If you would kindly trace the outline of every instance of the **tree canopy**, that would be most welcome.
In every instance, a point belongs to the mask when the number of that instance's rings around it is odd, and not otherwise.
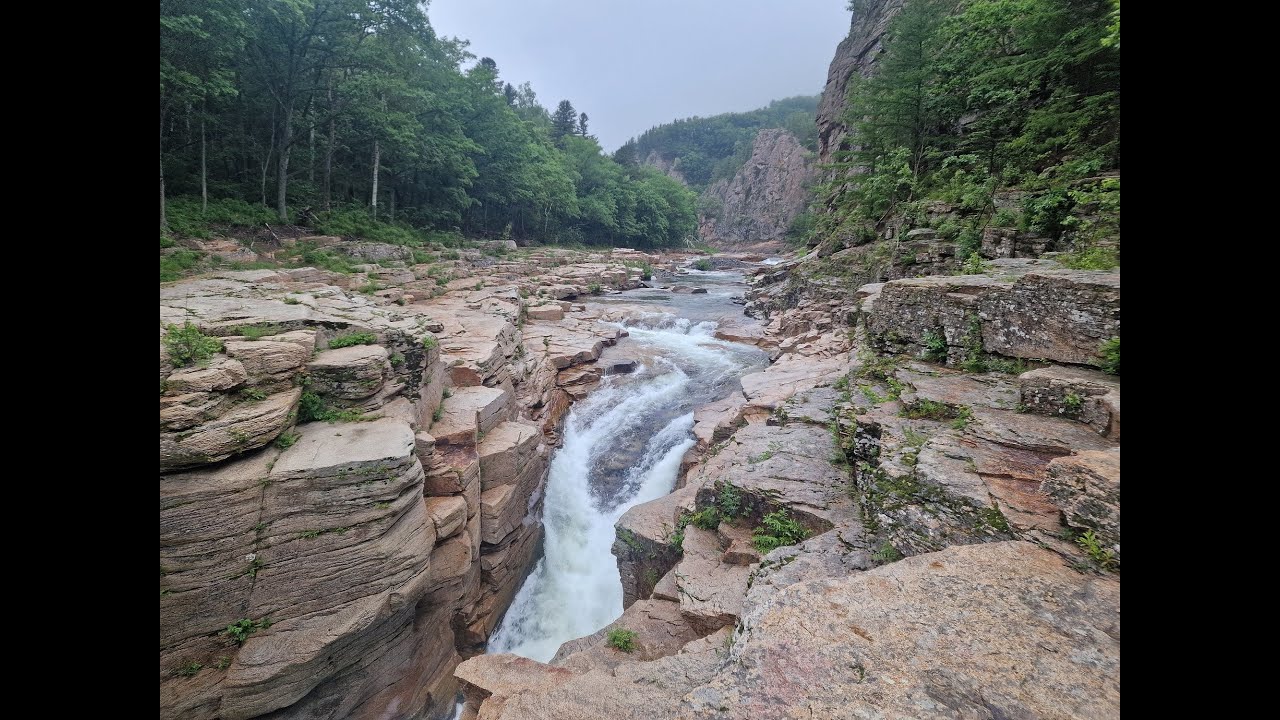
[[[436,37],[423,5],[411,0],[247,0],[162,0],[160,142],[162,233],[166,227],[166,197],[207,194],[220,199],[255,202],[272,210],[277,222],[294,222],[304,207],[315,213],[362,210],[379,219],[424,230],[455,228],[475,235],[504,234],[535,242],[573,241],[676,246],[692,239],[696,230],[693,193],[657,173],[613,162],[587,134],[588,116],[566,99],[550,114],[529,85],[504,82],[496,59],[486,57],[471,65],[466,42]]]

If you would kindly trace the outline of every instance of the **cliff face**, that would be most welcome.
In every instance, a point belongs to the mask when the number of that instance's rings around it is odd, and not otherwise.
[[[845,96],[849,81],[855,73],[863,77],[870,77],[883,47],[881,40],[890,21],[902,8],[903,0],[859,0],[854,10],[849,35],[838,45],[836,53],[829,67],[828,76],[817,111],[819,162],[831,162],[835,150],[848,149],[846,141],[849,130],[839,119],[845,108]]]
[[[812,157],[789,132],[781,129],[764,129],[756,135],[751,157],[731,180],[714,182],[702,195],[703,210],[699,219],[699,235],[705,241],[717,247],[738,249],[757,244],[781,241],[792,222],[805,209],[808,199],[806,184],[812,173]]]
[[[541,501],[551,447],[573,396],[592,387],[589,363],[624,333],[560,299],[586,293],[588,286],[637,287],[639,273],[619,261],[659,263],[659,257],[624,251],[595,257],[550,253],[499,263],[472,250],[456,261],[429,266],[362,266],[363,273],[348,277],[311,268],[230,272],[161,287],[160,578],[160,714],[162,718],[439,718],[451,712],[457,687],[452,671],[463,657],[480,652],[528,571],[541,535]],[[188,321],[221,345],[201,362],[192,362],[171,337]],[[376,279],[383,288],[371,297],[351,291]],[[442,286],[433,271],[447,268],[452,281]],[[313,237],[341,250],[358,244]],[[332,418],[299,424],[299,414]],[[472,273],[481,265],[489,287]]]

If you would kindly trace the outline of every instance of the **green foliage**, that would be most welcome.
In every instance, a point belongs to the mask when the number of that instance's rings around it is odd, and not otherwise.
[[[160,258],[159,282],[169,282],[178,280],[187,275],[198,266],[204,257],[204,254],[193,250],[180,249],[170,253],[162,254]]]
[[[782,128],[788,130],[809,150],[817,150],[817,135],[814,121],[818,96],[801,96],[774,101],[767,107],[744,113],[728,113],[704,118],[693,117],[654,127],[621,147],[614,157],[636,162],[657,153],[696,190],[700,191],[715,180],[731,178],[750,156],[756,134],[764,128]]]
[[[238,645],[243,645],[247,638],[259,630],[268,628],[272,625],[272,621],[268,618],[259,619],[255,621],[245,618],[229,625],[226,628],[221,634],[229,638]]]
[[[717,506],[721,515],[726,518],[735,518],[746,511],[740,489],[731,483],[725,482],[719,486],[718,493]]]
[[[691,520],[692,524],[699,528],[704,530],[713,531],[717,529],[720,523],[720,517],[718,508],[711,506],[703,509],[693,514]]]
[[[781,444],[777,442],[771,442],[766,450],[758,455],[748,458],[749,464],[754,464],[768,460],[777,452],[781,449]]]
[[[253,402],[257,402],[267,399],[267,393],[259,388],[245,388],[240,391],[240,395],[245,399]]]
[[[167,218],[170,231],[178,237],[209,238],[215,228],[229,229],[258,227],[277,221],[271,210],[259,204],[254,204],[235,198],[210,199],[207,211],[201,209],[201,200],[196,197],[174,197],[167,203]]]
[[[209,360],[213,355],[223,349],[223,342],[219,338],[203,335],[197,326],[188,321],[181,329],[174,325],[168,325],[165,340],[166,348],[171,362],[178,368],[195,363],[203,363]]]
[[[439,404],[433,412],[432,417],[433,422],[437,422],[443,417],[444,413],[444,409],[443,404]]]
[[[902,554],[894,546],[889,540],[885,540],[878,550],[872,554],[872,559],[879,564],[885,564],[897,561],[902,558]]]
[[[275,443],[274,441],[275,446],[281,449],[287,449],[293,445],[301,437],[300,433],[286,431],[276,438]]]
[[[1074,0],[913,0],[891,21],[883,37],[878,73],[870,78],[855,77],[849,84],[843,123],[858,130],[857,148],[835,151],[830,181],[818,187],[819,207],[832,209],[818,220],[818,235],[832,235],[851,245],[873,236],[877,224],[894,212],[912,216],[909,208],[922,198],[940,198],[976,220],[991,210],[995,188],[1016,185],[1038,191],[1026,197],[1021,226],[1057,240],[1068,230],[1078,231],[1070,210],[1083,201],[1070,195],[1072,183],[1119,166],[1119,14],[1107,3],[1087,3]],[[977,234],[958,241],[957,258],[967,260],[977,248]],[[1019,219],[1002,210],[991,223],[1007,228]],[[858,172],[857,183],[847,181],[852,172]]]
[[[1107,247],[1092,247],[1079,251],[1060,254],[1054,259],[1064,266],[1072,269],[1087,270],[1107,270],[1119,266],[1119,255],[1115,249]]]
[[[638,635],[636,632],[621,628],[615,628],[610,630],[607,636],[607,643],[609,646],[627,653],[633,652],[635,648],[635,640]]]
[[[306,422],[323,419],[328,411],[327,404],[316,393],[309,391],[304,391],[301,396],[299,404],[298,415],[299,422]]]
[[[1116,375],[1120,375],[1120,337],[1113,337],[1102,344],[1099,353],[1103,359],[1102,369],[1105,373]]]
[[[714,267],[710,259],[706,258],[700,258],[692,263],[693,268],[700,271],[710,271]]]
[[[1090,529],[1076,539],[1076,544],[1083,549],[1090,559],[1099,567],[1107,571],[1114,570],[1118,564],[1111,549],[1103,547],[1100,539],[1096,537],[1095,531]]]
[[[809,537],[810,532],[789,516],[789,512],[786,508],[782,508],[777,511],[767,514],[762,518],[761,525],[754,529],[752,541],[754,548],[763,555],[779,547],[798,543]]]
[[[1078,414],[1083,409],[1083,400],[1078,394],[1068,391],[1063,398],[1063,407],[1067,413],[1074,415]]]
[[[281,328],[265,325],[260,325],[256,326],[243,326],[236,328],[235,332],[239,335],[250,341],[255,341],[262,338],[278,334],[282,332]]]
[[[361,331],[335,337],[329,340],[329,349],[337,349],[351,346],[376,344],[378,338],[374,333]]]
[[[204,666],[201,662],[192,661],[180,666],[177,670],[173,671],[175,675],[183,677],[194,677]]]
[[[301,243],[298,247],[298,259],[303,266],[315,267],[319,269],[345,274],[349,274],[353,272],[349,259],[344,256],[336,254],[326,250],[315,247],[313,243]]]
[[[433,334],[429,333],[421,337],[421,343],[425,349],[429,351],[438,347],[439,345],[437,338]]]
[[[954,418],[950,424],[950,427],[957,430],[964,430],[971,422],[973,418],[971,409],[966,406],[959,406],[954,409]]]
[[[933,361],[944,361],[947,359],[949,348],[948,344],[943,334],[931,330],[925,332],[923,336],[924,355],[925,359]]]
[[[217,670],[226,670],[231,664],[231,659],[227,656],[222,656],[218,658],[216,666]]]
[[[389,358],[390,363],[394,367],[398,367],[403,364],[405,360],[405,356],[398,352],[392,354]]]
[[[374,220],[366,207],[347,207],[334,208],[331,212],[319,214],[315,229],[322,234],[399,245],[419,245],[425,241],[423,235],[406,224],[400,223],[391,223],[385,220]]]

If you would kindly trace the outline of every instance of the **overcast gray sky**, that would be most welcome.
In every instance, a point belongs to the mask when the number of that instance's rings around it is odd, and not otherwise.
[[[589,128],[608,152],[652,126],[681,117],[751,110],[783,97],[821,92],[836,45],[848,32],[850,16],[846,0],[431,0],[427,13],[438,35],[470,39],[473,54],[493,57],[504,80],[516,85],[530,81],[542,105],[552,111],[560,99],[569,99],[578,111],[589,114]]]

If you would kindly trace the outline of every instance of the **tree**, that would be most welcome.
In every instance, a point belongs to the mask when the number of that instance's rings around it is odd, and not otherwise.
[[[577,134],[583,137],[588,137],[588,115],[584,112],[578,116]]]
[[[569,100],[561,100],[551,118],[551,134],[553,139],[559,140],[565,136],[575,134],[577,123],[577,113]]]

